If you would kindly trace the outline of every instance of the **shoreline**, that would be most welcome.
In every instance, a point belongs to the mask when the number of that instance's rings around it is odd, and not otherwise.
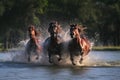
[[[120,51],[120,46],[93,46],[92,49],[94,51]]]
[[[120,51],[120,46],[93,46],[91,50],[94,51]],[[20,49],[16,48],[18,49],[14,48],[16,49],[5,49],[7,50],[3,49],[0,49],[0,52],[5,52],[12,51],[16,50],[15,51]],[[22,50],[23,50],[23,49],[22,48]]]

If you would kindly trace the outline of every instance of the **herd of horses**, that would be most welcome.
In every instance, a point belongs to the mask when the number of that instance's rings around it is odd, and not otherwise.
[[[72,24],[71,26],[70,24],[69,33],[71,34],[69,34],[71,38],[68,43],[67,49],[69,53],[70,57],[70,59],[73,65],[76,65],[75,60],[74,62],[75,58],[73,57],[78,56],[79,56],[79,63],[81,64],[84,58],[84,56],[88,55],[89,51],[90,51],[91,47],[90,43],[88,39],[84,39],[82,36],[82,33],[84,29],[80,25],[76,24]],[[44,41],[43,45],[43,49],[44,53],[47,53],[48,55],[49,63],[53,63],[53,61],[52,56],[54,55],[58,55],[57,60],[60,61],[62,60],[62,50],[64,50],[64,44],[65,42],[62,36],[59,35],[61,31],[60,32],[61,28],[60,30],[60,25],[54,22],[51,22],[49,26],[48,32],[50,33],[50,37],[49,37]],[[30,57],[32,51],[33,52],[37,54],[39,57],[39,55],[38,51],[37,51],[34,43],[30,43],[30,41],[26,44],[32,44],[32,46],[28,46],[26,50],[28,55],[28,61],[30,61]]]

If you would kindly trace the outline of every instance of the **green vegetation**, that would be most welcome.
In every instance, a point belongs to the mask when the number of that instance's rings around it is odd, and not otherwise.
[[[41,30],[47,29],[50,21],[55,20],[59,21],[62,26],[65,27],[73,23],[77,23],[85,25],[88,29],[87,31],[86,31],[89,38],[93,40],[94,40],[96,46],[100,46],[101,45],[106,46],[110,45],[111,46],[120,46],[120,26],[119,28],[120,22],[120,0],[0,0],[0,43],[3,43],[3,47],[6,48],[8,48],[15,47],[19,41],[27,38],[27,28],[29,24],[33,24],[38,27],[42,29]]]
[[[96,46],[95,48],[95,45],[92,49],[92,50],[101,51],[118,51],[119,50],[120,52],[120,46],[98,46],[100,47]]]

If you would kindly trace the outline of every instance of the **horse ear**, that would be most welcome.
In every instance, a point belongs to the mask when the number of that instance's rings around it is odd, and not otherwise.
[[[70,24],[70,27],[76,27],[78,25],[76,24]]]

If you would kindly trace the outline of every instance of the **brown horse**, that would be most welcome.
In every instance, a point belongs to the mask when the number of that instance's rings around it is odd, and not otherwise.
[[[83,31],[85,28],[78,26],[80,25],[74,24],[72,25],[70,25],[70,35],[72,39],[69,43],[68,47],[70,54],[70,58],[72,62],[73,65],[75,65],[74,58],[74,56],[80,56],[79,64],[80,63],[82,63],[83,59],[83,57],[87,55],[89,53],[90,49],[90,44],[88,40],[84,37],[82,35]]]
[[[38,33],[34,26],[32,25],[31,24],[28,28],[29,34],[30,39],[27,44],[26,51],[29,63],[30,61],[30,57],[32,53],[36,53],[37,54],[37,58],[36,59],[40,58],[39,57],[39,54],[42,49],[39,43],[38,34]]]
[[[47,38],[44,43],[44,51],[46,51],[47,51],[49,58],[49,62],[52,63],[53,63],[52,56],[53,55],[58,55],[59,56],[58,60],[59,62],[62,58],[61,54],[62,56],[61,52],[63,47],[62,48],[63,44],[62,45],[63,40],[62,37],[59,36],[59,34],[61,30],[60,25],[56,22],[51,22],[49,25],[48,32],[50,33],[50,37]],[[46,53],[46,52],[45,52],[45,53]]]

